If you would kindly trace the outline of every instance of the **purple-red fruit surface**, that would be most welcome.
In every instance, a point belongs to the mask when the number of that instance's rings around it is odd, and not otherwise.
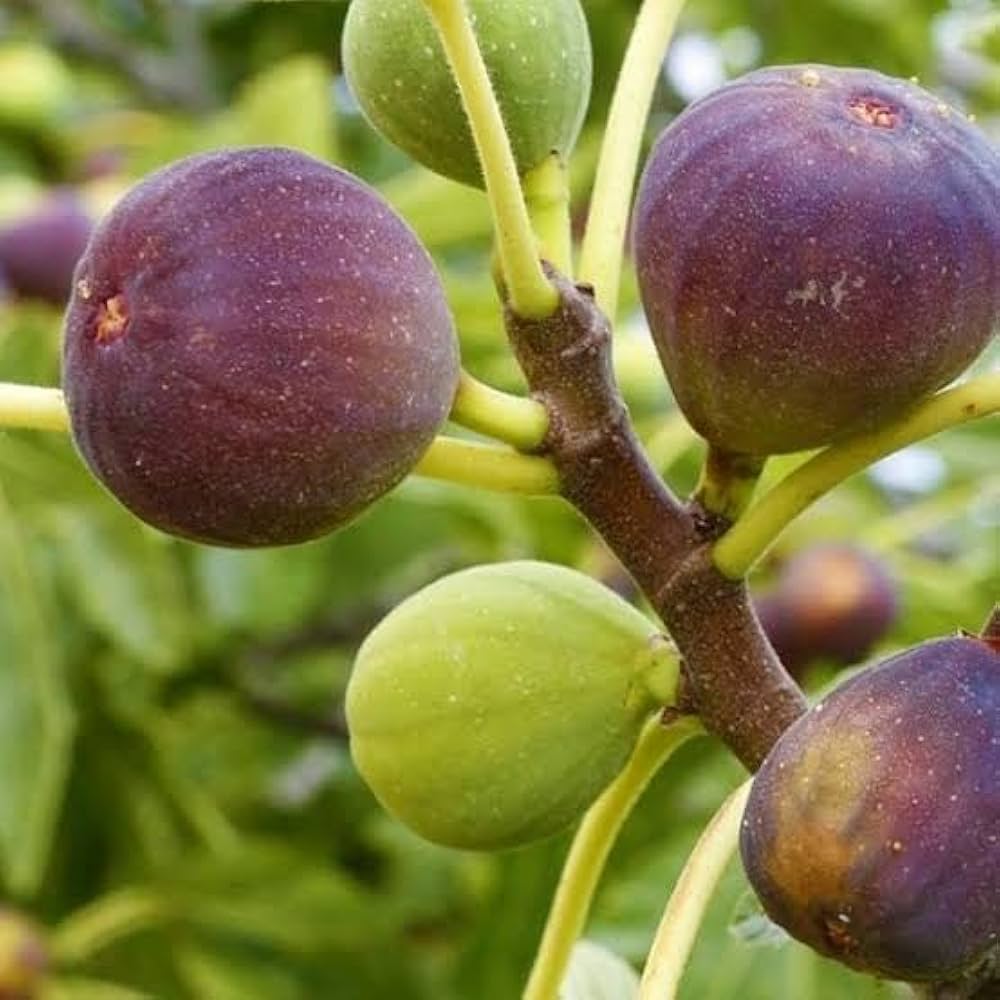
[[[915,85],[870,71],[815,65],[763,69],[737,80],[687,109],[662,134],[645,170],[635,212],[634,247],[642,300],[661,359],[680,406],[698,432],[720,450],[763,455],[816,447],[892,417],[959,375],[993,337],[1000,312],[1000,154],[967,118]]]
[[[443,290],[430,258],[409,228],[374,191],[344,172],[287,148],[225,150],[182,160],[148,177],[125,197],[99,227],[78,269],[64,334],[64,383],[76,444],[92,471],[135,515],[167,532],[205,542],[239,547],[305,542],[343,524],[400,481],[414,466],[447,417],[458,378],[457,342]]]
[[[72,193],[65,191],[54,195],[32,212],[0,230],[0,266],[12,291],[22,297],[42,300],[62,308],[70,297],[74,270],[87,245],[94,223]]]
[[[818,704],[786,732],[767,757],[755,779],[743,821],[740,847],[748,877],[770,916],[799,940],[859,970],[904,981],[946,981],[963,973],[999,946],[1000,922],[1000,641],[968,637],[935,640],[909,650],[853,678]]]
[[[844,544],[819,544],[797,553],[784,565],[775,588],[757,598],[756,610],[769,639],[787,668],[794,673],[812,661],[822,659],[848,664],[856,662],[866,655],[891,627],[897,617],[899,606],[896,584],[885,565],[872,554],[856,546]]]

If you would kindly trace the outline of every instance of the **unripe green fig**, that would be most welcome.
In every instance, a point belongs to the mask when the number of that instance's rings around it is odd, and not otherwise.
[[[458,91],[435,28],[421,0],[353,0],[344,26],[342,59],[347,78],[366,116],[376,129],[415,160],[442,175],[473,186],[483,186],[478,157]],[[501,109],[521,175],[542,163],[553,151],[567,158],[578,136],[590,96],[592,57],[586,21],[579,0],[467,0],[476,33]]]
[[[660,357],[681,408],[697,432],[722,451],[763,455],[813,448],[892,419],[959,375],[996,335],[1000,307],[1000,156],[983,132],[921,87],[871,71],[815,65],[766,68],[746,75],[691,106],[666,129],[649,159],[635,207],[634,249],[643,304]]]
[[[347,691],[346,708],[353,759],[368,784],[387,811],[428,840],[451,847],[485,850],[513,847],[557,833],[578,818],[624,765],[653,706],[673,699],[677,665],[671,648],[648,619],[596,581],[565,567],[527,561],[477,567],[443,578],[402,603],[372,632],[360,650]]]

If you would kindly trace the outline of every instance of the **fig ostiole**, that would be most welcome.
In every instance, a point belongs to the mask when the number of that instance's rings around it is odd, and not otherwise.
[[[478,156],[459,94],[434,25],[422,0],[354,0],[349,7],[342,40],[342,57],[347,79],[361,107],[375,129],[418,162],[444,176],[472,186],[484,186]],[[541,165],[553,151],[566,160],[578,137],[590,96],[592,60],[587,24],[579,0],[469,0],[468,6],[479,45],[499,103],[519,173],[524,174]]]
[[[371,633],[359,652],[347,691],[346,708],[352,755],[363,778],[387,811],[426,839],[450,847],[489,851],[518,846],[559,832],[577,820],[625,764],[643,724],[656,708],[674,699],[678,671],[675,653],[649,620],[598,582],[568,568],[536,562],[514,562],[467,569],[438,581],[402,603]]]
[[[413,233],[376,192],[347,173],[291,149],[264,147],[225,150],[186,158],[147,177],[122,199],[98,227],[79,265],[64,328],[64,385],[75,443],[91,471],[135,515],[166,532],[202,542],[232,546],[279,545],[310,540],[344,525],[399,482],[415,465],[447,418],[458,382],[458,347],[449,310],[433,263]]]
[[[944,982],[962,977],[998,948],[1000,926],[1000,638],[962,636],[926,642],[857,675],[823,699],[781,737],[755,777],[741,832],[741,852],[748,876],[769,915],[801,942],[862,972],[912,982]]]
[[[688,108],[661,135],[646,165],[634,214],[634,249],[642,301],[663,366],[682,410],[697,431],[720,451],[764,455],[818,447],[892,418],[959,375],[994,337],[1000,310],[1000,155],[977,126],[916,85],[871,71],[814,65],[765,68],[734,81]]]

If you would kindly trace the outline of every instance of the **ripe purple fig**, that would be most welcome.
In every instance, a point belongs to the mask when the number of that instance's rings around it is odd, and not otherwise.
[[[71,293],[74,269],[85,249],[93,228],[93,222],[72,192],[60,192],[28,214],[0,230],[0,265],[12,290],[21,297],[39,299],[60,307],[64,307]]]
[[[896,619],[899,608],[896,584],[884,564],[872,554],[856,546],[844,544],[819,544],[800,551],[783,567],[776,586],[756,599],[757,613],[768,637],[787,668],[795,674],[811,661],[824,659],[843,664],[855,663],[865,656],[885,634]]]
[[[635,211],[634,245],[642,300],[660,356],[679,404],[696,430],[721,451],[766,455],[816,447],[896,416],[961,373],[993,337],[1000,310],[1000,155],[968,119],[915,85],[868,70],[812,66],[775,67],[748,74],[688,108],[662,134],[646,167]]]
[[[981,637],[946,638],[921,644],[853,678],[814,707],[780,738],[756,776],[742,824],[741,847],[746,873],[770,916],[798,939],[856,969],[884,977],[914,982],[943,982],[959,978],[992,954],[1000,936],[1000,631]]]
[[[409,473],[448,415],[457,382],[459,356],[451,318],[434,265],[410,229],[375,192],[344,172],[290,149],[249,147],[190,157],[149,176],[126,196],[101,224],[79,266],[65,329],[64,382],[75,442],[91,470],[135,515],[167,532],[205,542],[237,546],[289,544],[314,538],[346,523]]]

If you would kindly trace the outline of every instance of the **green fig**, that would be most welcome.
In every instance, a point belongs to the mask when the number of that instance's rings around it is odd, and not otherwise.
[[[353,0],[344,26],[342,58],[347,79],[366,116],[377,130],[415,160],[442,175],[472,186],[483,186],[478,157],[457,89],[435,28],[421,0]],[[498,99],[521,175],[542,163],[553,151],[567,158],[578,136],[590,97],[592,57],[586,20],[578,0],[468,0],[479,44]]]
[[[678,666],[672,650],[653,623],[598,582],[570,569],[536,562],[513,562],[474,568],[443,578],[402,603],[381,622],[361,647],[347,691],[346,708],[353,758],[366,781],[388,812],[430,841],[458,848],[492,850],[513,847],[557,833],[578,819],[627,761],[643,723],[656,705],[673,700]]]

